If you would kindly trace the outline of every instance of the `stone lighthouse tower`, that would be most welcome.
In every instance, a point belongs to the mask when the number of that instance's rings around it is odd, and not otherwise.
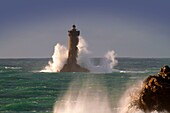
[[[73,27],[72,29],[68,31],[68,51],[69,49],[68,54],[67,62],[66,63],[60,71],[61,72],[89,72],[89,70],[85,68],[84,68],[77,64],[78,48],[77,46],[79,42],[79,39],[80,31],[77,30],[75,25],[71,26]]]
[[[78,31],[77,32],[76,27],[77,26],[73,25],[73,29],[69,31],[68,32],[68,37],[69,35],[68,40],[68,48],[69,52],[68,55],[68,59],[67,63],[70,64],[74,64],[72,65],[77,64],[77,59],[76,59],[78,54],[78,50],[77,46],[79,41],[78,36],[80,35],[80,31]]]

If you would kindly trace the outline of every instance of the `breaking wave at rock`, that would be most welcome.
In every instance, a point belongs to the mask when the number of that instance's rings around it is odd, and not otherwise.
[[[152,110],[154,111],[147,111],[147,112],[140,108],[139,107],[135,102],[139,100],[140,98],[140,94],[143,88],[143,81],[138,81],[138,82],[126,90],[124,94],[122,96],[119,102],[118,107],[119,108],[118,113],[168,113],[168,112],[164,110],[165,111]]]
[[[105,54],[103,58],[101,58],[100,65],[94,65],[93,61],[91,59],[90,54],[91,52],[87,49],[88,47],[88,45],[84,39],[84,38],[80,36],[79,39],[78,50],[79,48],[78,55],[78,59],[77,57],[78,63],[79,65],[86,68],[90,70],[90,72],[94,72],[111,73],[113,70],[113,68],[118,62],[115,57],[117,56],[113,50],[109,51]],[[60,72],[61,69],[66,62],[68,55],[68,49],[64,46],[58,43],[55,47],[54,49],[54,53],[52,57],[52,61],[49,61],[48,65],[42,70],[39,72]]]

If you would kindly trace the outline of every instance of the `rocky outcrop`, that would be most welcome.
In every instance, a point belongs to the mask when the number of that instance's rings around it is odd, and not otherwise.
[[[85,68],[84,68],[77,64],[73,64],[71,65],[65,64],[62,69],[61,72],[89,72],[89,70]]]
[[[170,112],[170,70],[169,66],[165,65],[167,66],[162,67],[160,71],[157,75],[152,75],[147,78],[146,79],[143,84],[143,87],[139,95],[140,97],[136,100],[134,104],[140,109],[146,112],[149,111],[149,112],[152,111],[156,110],[159,111],[166,111]]]

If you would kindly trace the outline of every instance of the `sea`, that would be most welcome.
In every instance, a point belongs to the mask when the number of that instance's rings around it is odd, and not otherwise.
[[[127,111],[130,100],[129,95],[134,93],[132,89],[138,88],[139,90],[143,80],[150,75],[157,74],[161,68],[165,65],[170,65],[170,58],[115,58],[118,62],[116,66],[114,66],[112,72],[91,72],[87,73],[65,72],[43,72],[41,71],[48,63],[52,59],[46,58],[38,58],[34,59],[0,59],[0,113],[144,113],[138,110],[131,111]],[[98,64],[99,58],[91,60]],[[156,111],[153,113],[157,113]]]

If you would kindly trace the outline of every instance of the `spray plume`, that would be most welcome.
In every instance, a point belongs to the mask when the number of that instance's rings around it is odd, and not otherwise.
[[[58,42],[58,45],[57,43],[54,49],[54,53],[52,57],[52,61],[49,61],[47,67],[46,65],[45,69],[41,70],[41,72],[59,72],[65,63],[67,59],[68,53],[68,51],[66,47],[62,45],[61,46]]]
[[[81,86],[80,84],[78,85],[71,85],[71,86],[67,92],[58,102],[57,100],[54,106],[53,113],[112,113],[112,112],[108,98],[106,92],[101,86],[95,86],[95,87],[90,85],[89,81],[84,81],[83,85]],[[80,85],[81,87],[79,87]]]

